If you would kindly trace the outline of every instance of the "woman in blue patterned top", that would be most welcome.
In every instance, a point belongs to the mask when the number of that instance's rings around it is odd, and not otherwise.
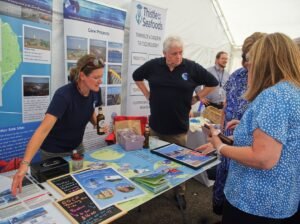
[[[300,198],[300,164],[300,140],[299,136],[300,130],[300,53],[295,43],[286,35],[279,33],[275,33],[266,36],[256,42],[249,52],[249,59],[250,67],[248,78],[249,87],[244,97],[251,102],[234,132],[234,146],[224,145],[218,136],[219,131],[211,127],[212,138],[208,144],[202,147],[202,149],[212,146],[222,155],[231,159],[229,171],[225,187],[225,195],[227,200],[224,207],[222,224],[233,223],[281,223],[285,219],[293,215],[297,211]]]
[[[245,39],[242,48],[242,63],[243,67],[239,69],[232,73],[225,85],[224,89],[226,92],[226,102],[223,113],[224,117],[223,127],[226,127],[228,123],[233,120],[240,120],[247,108],[248,102],[243,96],[247,89],[248,71],[247,69],[248,63],[246,60],[246,55],[250,50],[254,43],[259,39],[265,35],[265,33],[256,32],[251,35]],[[213,189],[213,212],[221,216],[224,202],[225,201],[224,188],[228,172],[230,159],[225,157],[221,157],[221,163],[217,166],[216,173],[216,178]],[[228,128],[224,130],[224,134],[227,136],[233,135],[233,128]]]

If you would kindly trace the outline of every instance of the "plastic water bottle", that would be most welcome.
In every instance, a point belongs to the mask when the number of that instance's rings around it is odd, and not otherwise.
[[[71,158],[72,160],[72,171],[76,171],[82,169],[83,167],[83,163],[84,159],[82,158],[84,158],[83,154],[78,153],[78,151],[77,150],[73,150]]]

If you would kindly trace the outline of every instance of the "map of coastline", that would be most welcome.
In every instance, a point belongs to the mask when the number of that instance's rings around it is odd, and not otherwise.
[[[9,79],[12,77],[22,61],[22,59],[20,47],[18,41],[18,37],[13,31],[11,27],[8,23],[3,23],[1,19],[0,20],[0,26],[1,31],[0,31],[2,43],[6,43],[0,47],[2,48],[0,59],[0,79],[1,77],[0,88],[1,92],[0,97],[1,97],[0,102],[2,102],[2,90]],[[1,107],[3,105],[1,104],[0,104]]]

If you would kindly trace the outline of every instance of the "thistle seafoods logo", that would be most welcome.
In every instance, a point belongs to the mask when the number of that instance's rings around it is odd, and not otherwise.
[[[153,29],[162,30],[163,28],[163,26],[161,20],[161,13],[154,9],[152,9],[148,7],[146,7],[140,4],[137,4],[136,8],[137,6],[136,16],[135,16],[137,24],[139,25]]]
[[[136,20],[139,25],[142,21],[142,12],[141,12],[143,7],[141,7],[143,6],[139,4],[135,7],[137,7]]]

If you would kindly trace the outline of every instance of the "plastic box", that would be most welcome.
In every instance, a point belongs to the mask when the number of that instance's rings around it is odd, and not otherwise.
[[[127,151],[135,150],[143,148],[143,143],[145,139],[145,137],[141,135],[137,135],[133,130],[127,128],[125,129],[119,129],[117,132],[117,142]]]

